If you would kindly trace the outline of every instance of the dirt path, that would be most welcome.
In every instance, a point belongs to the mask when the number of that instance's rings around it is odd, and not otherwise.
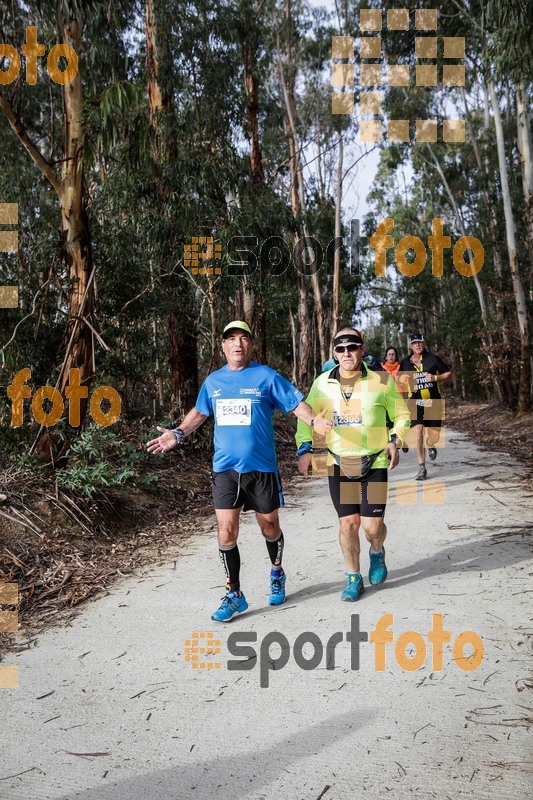
[[[532,621],[531,541],[533,497],[518,480],[520,470],[510,457],[480,451],[461,434],[448,431],[447,446],[428,467],[430,481],[417,486],[416,504],[397,504],[395,484],[411,480],[416,470],[413,453],[407,454],[392,475],[391,500],[387,514],[389,579],[381,589],[369,588],[357,604],[340,603],[343,573],[337,541],[337,525],[324,480],[316,480],[290,491],[283,515],[289,595],[285,605],[275,610],[266,606],[268,571],[266,549],[249,515],[245,519],[241,536],[242,580],[251,610],[227,626],[217,626],[209,619],[222,593],[221,571],[212,525],[173,556],[114,587],[109,595],[91,603],[69,627],[52,629],[40,636],[35,648],[8,656],[4,663],[19,667],[19,689],[0,691],[4,718],[1,737],[0,795],[7,800],[75,800],[208,800],[332,800],[357,797],[484,798],[527,798],[533,794],[533,772],[529,729],[533,724],[531,662]],[[439,613],[454,642],[463,630],[482,638],[485,656],[474,638],[479,668],[466,672],[459,645],[445,644],[441,671],[426,636]],[[375,644],[361,641],[359,669],[351,662],[357,648],[345,638],[357,613],[361,631],[370,632],[389,613],[394,642],[385,645],[385,671],[375,671]],[[185,657],[185,643],[196,632],[215,631],[222,653],[199,656],[207,664],[220,663],[220,668],[193,669]],[[257,657],[244,662],[228,652],[228,636],[244,632],[254,633]],[[405,630],[423,635],[405,648],[408,655],[427,656],[416,672],[401,668],[403,648],[395,644]],[[294,642],[305,631],[321,638],[304,645],[302,657],[293,651]],[[287,664],[279,670],[280,647],[272,642],[274,630],[285,637]],[[296,664],[320,651],[325,650],[315,669],[303,669]],[[327,642],[338,631],[334,668]],[[248,671],[228,669],[229,659],[247,663]],[[363,547],[363,571],[367,585],[368,555]]]

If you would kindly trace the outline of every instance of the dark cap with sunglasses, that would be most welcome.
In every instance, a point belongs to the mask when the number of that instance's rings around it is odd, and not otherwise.
[[[334,352],[338,352],[343,353],[345,349],[354,350],[360,347],[364,344],[363,340],[360,334],[354,331],[353,333],[342,334],[336,337],[333,342],[334,348]],[[352,345],[352,347],[348,346]]]

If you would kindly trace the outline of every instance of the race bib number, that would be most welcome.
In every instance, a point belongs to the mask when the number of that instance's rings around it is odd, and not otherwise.
[[[217,424],[226,426],[230,425],[251,426],[251,399],[245,398],[243,399],[217,399],[216,404],[216,416]]]
[[[359,415],[355,414],[351,414],[347,412],[342,414],[338,411],[334,411],[333,418],[333,427],[344,426],[362,426],[362,419]]]
[[[420,400],[420,399],[415,401],[417,406],[426,407],[431,407],[433,402],[431,399],[425,399]]]

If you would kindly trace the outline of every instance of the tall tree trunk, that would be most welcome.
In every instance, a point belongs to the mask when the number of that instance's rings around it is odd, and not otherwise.
[[[67,353],[60,386],[61,393],[68,383],[70,368],[79,368],[81,384],[88,384],[93,374],[94,355],[92,330],[85,322],[78,322],[84,316],[92,325],[94,306],[94,283],[91,279],[92,267],[92,255],[83,184],[83,101],[81,79],[79,72],[72,82],[62,87],[64,114],[64,128],[60,204],[61,202],[62,233],[71,286],[68,303],[69,327],[74,333],[70,349]],[[62,20],[62,40],[77,52],[81,53],[83,24],[80,20],[72,19],[69,24]],[[86,412],[86,405],[82,412],[82,422]]]
[[[431,155],[440,177],[444,188],[452,206],[459,228],[463,237],[467,236],[463,217],[440,163],[431,145],[428,142],[427,147]],[[486,324],[487,313],[485,300],[482,286],[478,275],[474,273],[473,277],[478,297],[483,323]]]
[[[278,38],[277,56],[280,80],[286,111],[286,131],[288,131],[289,151],[291,170],[291,203],[298,212],[295,217],[301,226],[305,240],[310,240],[310,236],[305,215],[306,211],[305,190],[302,165],[301,161],[295,121],[296,115],[296,106],[294,90],[294,64],[292,52],[292,27],[291,0],[286,0],[285,9],[285,16],[287,31],[287,41],[286,48],[287,66],[290,73],[286,82]],[[316,269],[311,276],[313,294],[317,323],[321,358],[324,362],[327,358],[327,353],[323,310],[319,279]]]
[[[173,312],[169,313],[168,326],[170,381],[171,387],[171,404],[178,416],[187,412],[194,403],[198,386],[197,346],[194,310],[189,314],[185,313],[191,290],[186,285],[183,289],[185,296],[182,300],[179,315]],[[158,163],[164,162],[173,151],[168,142],[162,142],[159,130],[159,115],[171,106],[171,95],[168,87],[162,87],[159,77],[161,72],[161,57],[171,57],[166,49],[163,55],[159,46],[158,9],[157,0],[146,0],[146,67],[150,118],[152,126],[154,159]],[[164,194],[160,187],[161,196],[164,201]]]
[[[163,380],[161,372],[159,354],[159,341],[158,320],[155,314],[152,317],[152,347],[154,355],[156,387],[157,391],[153,399],[153,404],[154,418],[158,413],[163,407],[164,401]],[[155,287],[154,280],[154,273],[152,260],[150,258],[149,265],[150,271],[151,291],[153,292]]]
[[[150,119],[153,127],[157,129],[157,115],[170,106],[171,96],[168,90],[163,89],[159,80],[161,64],[161,58],[158,46],[158,28],[157,11],[155,7],[157,0],[146,0],[146,64]],[[162,159],[162,154],[158,154],[158,161]]]
[[[264,186],[264,173],[262,152],[260,140],[258,116],[259,106],[259,83],[257,73],[257,42],[254,36],[254,26],[255,20],[250,18],[252,13],[255,17],[260,11],[260,6],[250,4],[246,1],[244,7],[247,31],[243,45],[244,82],[247,100],[247,116],[249,133],[252,186],[256,192],[260,192]],[[255,337],[255,353],[257,360],[261,363],[266,363],[266,320],[265,299],[266,283],[260,286],[257,295],[252,284],[246,277],[243,281],[243,305],[245,309],[245,314],[244,318],[253,330]]]
[[[528,411],[531,407],[530,386],[530,344],[527,309],[523,287],[519,271],[518,258],[516,242],[516,230],[512,206],[507,169],[503,128],[498,100],[493,82],[489,80],[488,87],[490,95],[496,134],[498,158],[504,210],[507,243],[514,298],[515,302],[521,346],[519,369],[518,410],[522,412]]]
[[[331,338],[339,328],[340,322],[340,269],[341,251],[339,247],[335,247],[334,254],[333,295],[331,330]],[[342,177],[343,173],[343,136],[341,131],[339,131],[339,150],[337,170],[337,186],[335,206],[335,239],[338,241],[341,237],[341,215],[342,195],[343,181]]]
[[[492,248],[494,270],[499,281],[501,281],[502,275],[502,257],[497,232],[497,223],[495,207],[491,195],[486,185],[481,190],[487,211],[487,226]],[[476,134],[473,127],[470,112],[467,103],[466,94],[464,89],[460,89],[465,110],[465,116],[476,161],[480,173],[484,172],[488,177],[488,158],[485,159],[484,166],[482,159],[478,143]]]
[[[521,165],[523,190],[525,206],[525,215],[530,264],[530,286],[533,291],[533,152],[530,125],[530,117],[528,107],[528,99],[527,92],[523,84],[517,84],[516,89],[517,122],[518,132],[518,147]]]
[[[298,371],[297,367],[298,361],[298,341],[297,337],[295,320],[291,310],[289,310],[290,326],[291,331],[292,347],[292,352],[293,356],[292,363],[292,381],[295,385],[298,381]]]
[[[298,305],[297,309],[298,329],[299,337],[292,337],[298,342],[297,355],[295,350],[294,356],[295,360],[295,384],[306,388],[309,382],[310,341],[310,324],[307,303],[307,294],[305,284],[305,279],[300,270],[301,251],[296,246],[299,239],[298,233],[294,234],[294,244],[295,264],[298,268],[296,272]],[[284,120],[284,126],[289,155],[289,163],[290,185],[289,192],[292,214],[298,224],[301,217],[301,210],[296,178],[297,162],[296,145],[293,132],[286,113]],[[286,49],[288,63],[292,65],[291,31],[289,27]],[[295,104],[293,93],[284,91],[286,102]],[[291,314],[291,325],[294,325],[294,319]],[[290,13],[290,6],[286,14]]]
[[[259,87],[257,75],[257,62],[256,47],[248,39],[244,44],[244,77],[247,100],[247,116],[249,128],[250,144],[250,154],[252,183],[257,186],[262,186],[264,182],[264,171],[261,147],[260,143],[258,117],[259,103]]]
[[[217,280],[214,276],[207,276],[207,290],[206,294],[209,307],[211,324],[210,339],[211,352],[210,371],[218,368],[220,364],[219,357],[218,328],[218,310],[216,286]]]
[[[56,385],[61,393],[69,381],[69,369],[79,368],[81,385],[88,385],[94,373],[93,319],[94,307],[94,277],[91,246],[83,178],[83,100],[81,78],[79,72],[72,81],[62,86],[63,112],[63,126],[61,172],[60,178],[42,153],[28,135],[22,121],[5,96],[0,96],[0,107],[17,137],[53,188],[58,198],[61,212],[61,229],[63,254],[68,274],[70,288],[67,301],[68,317],[64,338],[67,342],[64,359]],[[57,32],[59,41],[72,47],[77,53],[81,52],[83,25],[82,20],[73,16],[67,22],[60,8],[57,19]],[[87,401],[83,400],[80,406],[80,422],[84,421],[87,409]],[[31,450],[40,449],[38,444],[43,430],[42,426]],[[54,444],[53,437],[48,437],[47,452],[50,444]]]
[[[298,295],[298,317],[299,329],[297,375],[297,383],[303,390],[307,389],[310,385],[311,335],[307,305],[307,292],[304,275],[297,273]]]
[[[488,362],[491,367],[493,366],[493,338],[491,333],[487,326],[487,313],[485,300],[482,286],[478,274],[473,275],[474,280],[481,312],[483,325],[483,329],[481,335],[482,341]],[[426,144],[431,155],[438,172],[451,205],[453,209],[456,220],[463,237],[467,237],[463,216],[444,173],[444,172],[431,144]],[[502,399],[502,393],[500,383],[496,380],[495,385],[499,398]]]
[[[175,313],[169,316],[168,332],[169,342],[169,359],[171,378],[171,408],[177,419],[183,417],[194,405],[198,390],[197,367],[197,346],[196,333],[191,324],[187,325],[193,318],[193,314],[181,313],[179,322]]]

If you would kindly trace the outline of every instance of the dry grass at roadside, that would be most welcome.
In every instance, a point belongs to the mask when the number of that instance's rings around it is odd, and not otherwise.
[[[172,549],[181,547],[206,519],[213,515],[210,485],[211,454],[188,445],[171,456],[152,456],[150,469],[157,478],[153,493],[132,489],[114,489],[104,494],[96,501],[87,501],[60,491],[38,478],[24,481],[9,481],[0,477],[0,582],[17,582],[19,589],[19,634],[0,634],[0,653],[9,649],[23,649],[35,642],[35,636],[48,625],[70,619],[84,602],[109,590],[113,582],[162,557]],[[276,424],[280,470],[285,489],[296,475],[294,453],[294,422],[281,418]]]

